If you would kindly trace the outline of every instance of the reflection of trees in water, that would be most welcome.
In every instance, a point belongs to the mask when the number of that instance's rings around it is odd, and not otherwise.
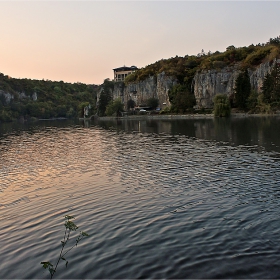
[[[126,131],[132,131],[144,133],[164,133],[176,135],[185,135],[189,137],[194,137],[201,139],[228,142],[234,145],[255,145],[262,146],[269,150],[271,149],[275,150],[280,144],[279,138],[280,122],[278,117],[273,117],[269,116],[265,117],[250,117],[242,117],[220,118],[199,119],[161,120],[148,119],[136,120],[108,120],[97,123],[106,129],[114,129]]]

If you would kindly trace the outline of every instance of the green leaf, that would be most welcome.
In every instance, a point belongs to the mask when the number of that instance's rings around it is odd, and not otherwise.
[[[65,214],[65,219],[69,220],[74,219],[76,218],[74,216],[66,215]]]
[[[51,267],[53,267],[53,265],[49,262],[41,262],[41,264],[42,264],[44,269]]]
[[[55,272],[55,270],[54,269],[50,267],[49,270],[49,271],[52,276]]]
[[[85,232],[81,232],[82,236],[88,237],[89,235],[89,234]]]
[[[67,230],[68,229],[71,231],[76,231],[78,228],[75,223],[69,220],[65,222],[65,226]]]

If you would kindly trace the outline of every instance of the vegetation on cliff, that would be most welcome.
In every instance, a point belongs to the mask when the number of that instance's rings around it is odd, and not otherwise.
[[[167,75],[177,78],[180,83],[190,82],[197,71],[216,69],[218,70],[227,66],[232,66],[238,63],[240,68],[244,70],[249,68],[253,69],[260,64],[266,61],[271,61],[280,55],[280,37],[272,38],[265,44],[251,45],[247,47],[240,47],[230,46],[226,48],[226,51],[222,52],[217,51],[213,53],[211,51],[207,52],[202,51],[196,55],[187,55],[183,57],[178,56],[167,59],[163,59],[138,70],[126,77],[125,82],[126,84],[143,80],[150,76],[154,76],[163,72]]]

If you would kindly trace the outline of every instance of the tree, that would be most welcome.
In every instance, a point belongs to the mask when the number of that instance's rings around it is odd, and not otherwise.
[[[146,103],[148,104],[146,105],[152,109],[156,109],[159,104],[159,100],[157,98],[151,97],[153,98],[149,98]]]
[[[242,72],[241,72],[237,78],[235,82],[235,102],[237,107],[243,109],[243,110],[247,109],[247,103],[249,96],[251,92],[251,85],[249,75],[247,70],[246,70]]]
[[[130,108],[134,108],[135,107],[135,103],[134,100],[130,99],[127,101],[127,107],[128,111]]]
[[[108,92],[102,91],[100,95],[100,97],[98,105],[98,113],[101,117],[102,116],[105,114],[106,108],[111,100],[112,100],[111,94]]]
[[[269,72],[265,77],[262,88],[261,87],[262,90],[264,102],[269,103],[275,102],[279,102],[280,100],[280,65],[277,63],[275,63],[275,65],[272,70],[270,74]]]
[[[112,99],[112,92],[114,88],[114,82],[109,79],[105,79],[102,85],[102,89],[101,91],[99,100],[98,105],[98,113],[101,117],[102,116],[105,114],[106,108]]]
[[[271,103],[272,99],[272,93],[274,89],[274,81],[273,76],[269,73],[267,73],[264,79],[264,81],[261,89],[263,94],[263,101],[266,103]]]
[[[115,99],[117,100],[111,101],[110,102],[106,109],[106,112],[105,112],[107,116],[113,116],[111,115],[116,114],[116,116],[120,116],[122,111],[123,111],[123,106],[124,106],[121,101],[120,99]]]
[[[191,93],[188,89],[186,85],[176,84],[178,85],[173,86],[173,87],[169,92],[169,99],[172,105],[172,110],[176,112],[181,112],[183,113],[190,109],[193,109],[193,107],[195,104],[195,99],[194,94]]]
[[[270,38],[269,43],[270,44],[278,46],[280,45],[280,36],[279,36],[275,38]]]
[[[223,94],[217,94],[214,98],[214,116],[219,117],[226,117],[230,116],[231,109],[230,107],[230,103],[228,98],[227,95]]]

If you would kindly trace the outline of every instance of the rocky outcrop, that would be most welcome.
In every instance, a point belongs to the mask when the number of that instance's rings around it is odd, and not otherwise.
[[[196,99],[196,103],[198,108],[213,108],[213,99],[216,94],[225,94],[229,95],[233,92],[235,81],[238,76],[240,72],[237,68],[231,67],[227,67],[219,71],[214,70],[210,70],[199,73],[196,74],[193,81],[194,93]]]
[[[27,98],[32,100],[35,101],[37,100],[37,94],[35,91],[31,96],[27,96],[24,92],[17,92],[14,94],[11,93],[7,91],[1,90],[0,91],[0,97],[3,103],[4,100],[4,103],[9,104],[15,99],[15,94],[18,99],[25,99]]]
[[[249,71],[250,80],[252,88],[258,92],[259,93],[261,92],[261,88],[263,84],[264,79],[268,72],[269,73],[270,73],[276,62],[276,60],[275,59],[272,63],[268,62],[260,64],[258,68],[254,71]],[[277,60],[277,64],[278,62],[279,64],[279,60]]]
[[[213,99],[216,94],[225,94],[229,96],[234,94],[235,81],[240,73],[240,69],[238,64],[232,67],[226,67],[220,70],[221,71],[213,70],[203,71],[195,75],[193,82],[193,87],[194,93],[196,100],[197,108],[213,108]],[[250,81],[251,83],[252,89],[259,93],[261,92],[261,88],[266,74],[271,72],[271,70],[276,62],[276,59],[272,63],[268,62],[260,64],[255,70],[249,70]]]
[[[14,95],[13,95],[8,92],[6,92],[2,90],[0,90],[0,97],[2,97],[1,100],[5,102],[7,104],[8,104],[14,99]]]
[[[113,94],[113,99],[120,98],[123,104],[126,106],[128,100],[132,99],[135,103],[137,107],[145,104],[148,99],[153,97],[158,99],[161,108],[167,107],[171,105],[169,99],[168,95],[168,91],[172,88],[173,85],[177,84],[177,80],[172,77],[166,76],[164,72],[155,76],[149,77],[142,81],[131,83],[125,86],[124,83],[115,83]]]
[[[163,72],[155,76],[151,76],[142,81],[131,83],[125,86],[124,83],[120,82],[115,83],[112,93],[113,99],[120,98],[123,104],[126,106],[128,100],[131,99],[135,102],[136,106],[144,105],[147,100],[152,97],[159,99],[159,104],[162,109],[171,105],[169,99],[168,92],[178,81],[173,77],[168,76]],[[218,70],[209,70],[196,73],[194,77],[192,86],[196,100],[196,108],[213,108],[213,99],[216,94],[225,94],[229,96],[234,95],[235,82],[241,71],[240,69],[240,65],[236,64],[235,66],[228,67]],[[276,60],[260,64],[255,70],[248,70],[252,89],[259,93],[261,92],[261,88],[266,74],[271,72],[272,69],[276,62]],[[276,63],[280,62],[278,59]]]

